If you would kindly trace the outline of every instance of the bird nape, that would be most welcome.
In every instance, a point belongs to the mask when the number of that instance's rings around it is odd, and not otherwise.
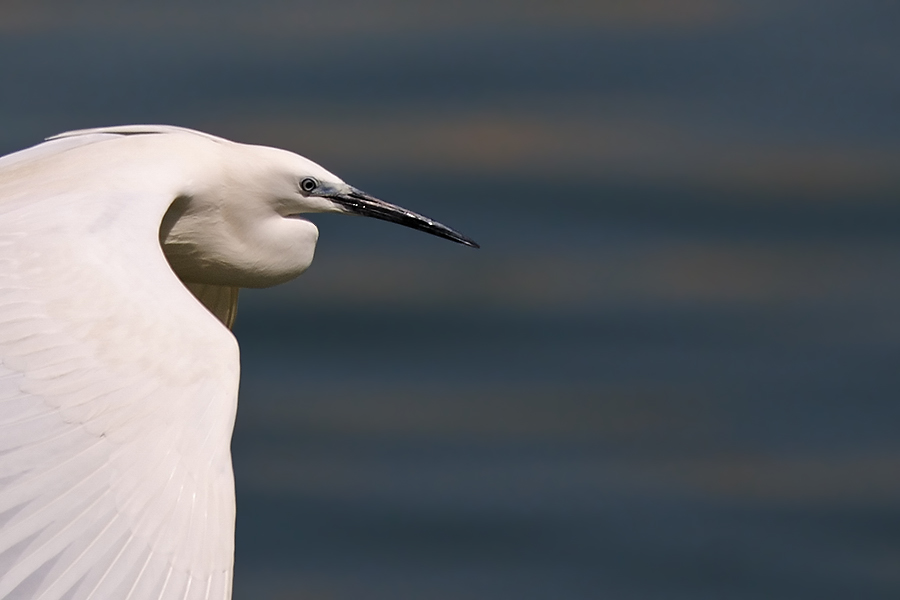
[[[431,219],[367,195],[307,159],[284,150],[240,144],[196,131],[166,126],[125,126],[66,132],[36,146],[0,158],[0,482],[0,598],[34,599],[217,600],[231,598],[235,509],[230,444],[236,409],[239,373],[237,342],[230,332],[240,287],[270,287],[300,275],[312,261],[319,230],[302,215],[319,212],[357,214],[394,222],[477,248],[475,241]]]

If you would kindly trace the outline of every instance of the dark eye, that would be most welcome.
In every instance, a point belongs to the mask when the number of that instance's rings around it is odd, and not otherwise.
[[[300,189],[305,192],[309,193],[315,190],[319,185],[317,181],[313,178],[304,178],[300,183]]]

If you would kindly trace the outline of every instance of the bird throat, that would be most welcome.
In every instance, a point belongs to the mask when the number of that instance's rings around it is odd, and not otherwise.
[[[191,267],[199,262],[191,244],[178,244],[178,235],[173,235],[180,220],[185,218],[191,206],[189,197],[182,196],[175,199],[164,216],[159,230],[159,241],[168,262],[182,283],[203,305],[227,327],[231,329],[236,317],[239,287],[210,283],[201,283],[185,281],[184,275],[187,267]]]

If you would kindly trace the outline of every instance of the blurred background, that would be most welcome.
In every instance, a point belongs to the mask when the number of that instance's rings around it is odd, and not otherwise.
[[[235,599],[801,599],[900,598],[900,35],[900,4],[876,0],[307,0],[160,0],[149,2],[3,0],[0,11],[0,152],[12,152],[63,130],[126,123],[169,123],[300,152],[376,196],[434,217],[482,243],[477,251],[383,222],[323,214],[317,260],[306,275],[277,289],[244,292],[236,329],[243,355],[242,393],[233,447],[238,497]]]

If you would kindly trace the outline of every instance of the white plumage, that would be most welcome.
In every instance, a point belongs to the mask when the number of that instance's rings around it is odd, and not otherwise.
[[[131,126],[66,133],[35,147],[0,158],[0,599],[227,599],[231,594],[235,508],[230,449],[239,378],[238,346],[230,331],[240,287],[265,287],[296,277],[311,263],[317,236],[316,227],[298,215],[308,212],[332,211],[367,215],[408,225],[472,246],[474,242],[434,221],[365,195],[308,160],[285,151],[238,144],[189,130],[159,126]]]

